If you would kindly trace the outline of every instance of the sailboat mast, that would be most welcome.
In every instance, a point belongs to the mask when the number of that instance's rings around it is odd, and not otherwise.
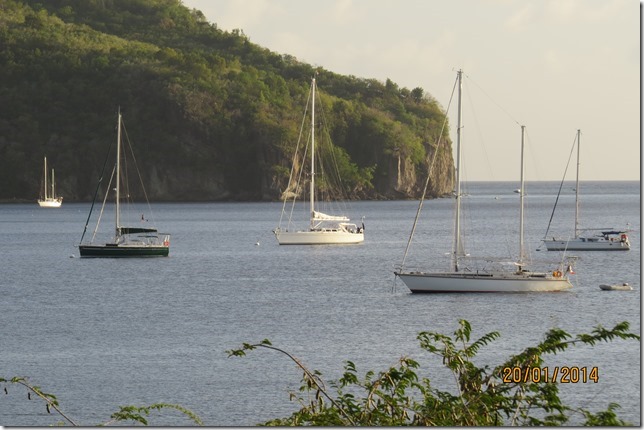
[[[580,188],[579,179],[580,157],[580,131],[578,128],[577,133],[577,163],[576,182],[576,186],[575,215],[575,238],[579,238],[579,221],[578,223],[579,215],[579,186]]]
[[[461,180],[460,176],[461,170],[461,132],[462,128],[461,124],[462,118],[462,106],[461,102],[462,88],[462,70],[457,71],[458,87],[458,104],[457,127],[457,144],[456,177],[456,207],[454,237],[453,263],[454,271],[458,272],[458,255],[461,249],[460,236],[460,217],[461,195]]]
[[[311,125],[311,170],[310,193],[310,201],[311,223],[311,228],[315,227],[314,226],[314,216],[315,207],[314,203],[315,187],[315,89],[316,81],[314,76],[311,87],[312,92]]]
[[[54,169],[52,169],[51,180],[51,187],[52,191],[51,194],[51,198],[55,198],[55,184],[54,173]]]
[[[44,157],[44,200],[47,200],[48,187],[47,184],[47,166],[46,157]]]
[[[520,270],[524,262],[524,200],[525,192],[524,169],[524,133],[525,127],[523,124],[521,127],[521,151],[520,174],[520,214],[519,249],[519,259],[518,261]]]
[[[117,144],[116,167],[116,182],[115,209],[115,237],[117,240],[119,236],[120,216],[120,162],[121,140],[121,114],[119,108],[118,114],[117,137]]]

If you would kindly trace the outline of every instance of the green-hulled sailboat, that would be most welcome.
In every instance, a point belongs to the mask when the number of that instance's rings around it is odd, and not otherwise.
[[[115,234],[109,243],[94,243],[100,220],[107,200],[108,192],[106,193],[94,232],[89,242],[83,242],[92,213],[98,189],[91,207],[79,246],[80,257],[168,257],[170,247],[170,235],[165,233],[159,233],[157,228],[145,226],[136,227],[130,226],[122,226],[121,221],[121,175],[122,139],[122,117],[119,109],[118,115],[116,161],[107,189],[109,190],[113,179],[115,179]],[[147,223],[145,217],[141,214],[141,223]],[[99,186],[103,176],[102,174]]]

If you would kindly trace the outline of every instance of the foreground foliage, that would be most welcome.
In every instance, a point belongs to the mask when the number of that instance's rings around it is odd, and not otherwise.
[[[303,372],[300,394],[294,393],[290,396],[301,404],[301,408],[289,417],[268,421],[265,425],[374,426],[395,426],[408,425],[431,426],[502,426],[568,425],[573,415],[578,414],[583,418],[583,425],[604,426],[629,425],[617,417],[616,410],[620,406],[611,402],[605,411],[593,413],[585,409],[567,406],[561,401],[557,382],[543,382],[544,356],[565,351],[568,347],[584,344],[592,346],[599,342],[617,339],[639,339],[638,335],[631,333],[627,322],[619,323],[612,330],[599,326],[590,333],[573,336],[560,329],[551,329],[539,345],[525,349],[494,368],[476,366],[473,361],[479,350],[499,337],[499,332],[491,332],[471,342],[471,325],[462,319],[453,337],[433,332],[421,332],[417,337],[423,349],[442,358],[442,362],[453,374],[456,384],[455,393],[436,389],[427,378],[418,379],[419,362],[407,357],[401,358],[396,366],[377,374],[373,371],[368,371],[361,380],[353,362],[346,362],[343,377],[326,385],[319,372],[310,370],[288,352],[274,346],[267,340],[254,344],[245,344],[239,349],[228,351],[229,356],[244,356],[247,352],[260,348],[278,351],[296,363]],[[508,378],[507,369],[513,369],[521,378]]]
[[[152,411],[160,411],[170,409],[178,411],[184,415],[195,425],[203,425],[201,419],[191,411],[179,405],[163,403],[139,407],[130,405],[126,406],[121,406],[118,411],[112,414],[109,421],[99,424],[93,424],[104,426],[114,424],[138,424],[148,425],[148,417]],[[54,412],[59,415],[63,421],[59,421],[57,425],[87,426],[85,424],[81,424],[63,412],[59,404],[57,397],[53,394],[44,392],[40,387],[33,385],[24,377],[16,377],[9,379],[0,378],[0,385],[4,385],[4,393],[9,395],[8,385],[17,385],[22,387],[27,390],[27,399],[32,401],[32,393],[44,401],[46,410],[50,414]]]
[[[462,319],[452,337],[434,332],[421,332],[417,337],[423,350],[441,357],[443,365],[453,373],[456,384],[454,392],[442,391],[432,386],[429,378],[418,378],[419,362],[407,357],[401,358],[397,365],[379,373],[370,370],[360,380],[355,364],[349,361],[345,364],[344,373],[340,379],[326,384],[320,372],[309,369],[290,353],[274,346],[267,340],[254,344],[244,343],[241,348],[228,351],[229,356],[244,356],[250,351],[262,348],[280,352],[294,362],[303,372],[300,394],[293,393],[290,398],[299,402],[301,408],[289,417],[270,420],[263,424],[274,426],[398,426],[407,425],[430,426],[503,426],[569,425],[572,416],[578,414],[586,426],[618,426],[630,424],[618,418],[616,411],[620,406],[612,402],[605,410],[594,413],[585,409],[567,406],[560,400],[557,382],[545,382],[539,377],[535,377],[534,369],[546,370],[544,356],[554,355],[576,345],[594,345],[599,342],[625,339],[640,340],[639,336],[629,331],[629,323],[623,322],[608,330],[599,326],[590,333],[573,336],[560,329],[551,329],[537,346],[527,348],[494,368],[476,366],[473,361],[479,350],[499,337],[499,332],[491,332],[471,342],[472,329],[470,323]],[[176,404],[159,403],[147,406],[122,406],[102,425],[119,424],[137,424],[148,425],[148,418],[152,411],[162,412],[169,409],[179,411],[194,425],[203,425],[201,419],[190,410]],[[9,394],[8,387],[19,386],[27,390],[27,399],[41,398],[48,413],[57,413],[62,420],[59,425],[81,425],[62,411],[55,395],[46,393],[23,377],[8,379],[0,378],[5,394]],[[522,377],[508,379],[508,372],[504,369],[514,369]],[[584,376],[593,379],[592,373]]]

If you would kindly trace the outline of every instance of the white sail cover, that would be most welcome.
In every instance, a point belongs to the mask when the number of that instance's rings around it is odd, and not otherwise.
[[[333,216],[322,213],[321,212],[313,211],[312,218],[315,221],[340,221],[345,222],[350,221],[350,219],[344,216]]]

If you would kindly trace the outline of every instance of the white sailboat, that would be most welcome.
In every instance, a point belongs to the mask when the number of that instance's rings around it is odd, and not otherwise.
[[[544,238],[543,242],[548,251],[625,251],[630,250],[630,242],[626,230],[619,230],[611,228],[579,229],[579,205],[580,185],[579,181],[580,151],[580,130],[577,130],[576,140],[577,148],[577,166],[575,196],[575,225],[573,238]],[[556,203],[553,209],[553,215],[556,208]],[[548,229],[545,236],[548,235],[549,226]]]
[[[461,266],[459,260],[465,257],[460,236],[460,201],[462,196],[461,191],[461,111],[462,69],[457,72],[458,96],[458,105],[456,187],[455,233],[452,254],[452,270],[443,272],[430,272],[405,270],[404,264],[394,272],[405,284],[412,293],[449,293],[456,292],[460,293],[479,292],[546,292],[566,290],[572,287],[566,273],[563,273],[561,263],[558,269],[551,272],[535,272],[526,269],[523,241],[524,231],[523,219],[524,179],[523,145],[524,141],[524,126],[521,127],[521,171],[520,206],[519,259],[515,264],[516,270],[507,271],[501,270],[481,270],[473,271]]]
[[[49,193],[48,179],[47,160],[44,156],[44,164],[43,187],[43,193],[40,199],[38,199],[38,203],[40,207],[53,208],[59,208],[62,204],[63,197],[61,196],[56,197],[55,190],[55,184],[54,169],[51,170],[51,192]]]
[[[310,216],[308,229],[291,228],[293,211],[291,208],[288,218],[287,227],[282,227],[282,220],[286,211],[286,204],[290,199],[294,206],[298,192],[285,192],[279,226],[273,232],[280,245],[358,244],[364,241],[364,224],[359,227],[355,224],[350,222],[349,218],[343,215],[339,216],[323,213],[318,210],[318,202],[316,202],[316,187],[315,180],[316,176],[315,113],[316,77],[312,78],[310,97],[311,103],[310,168],[309,201],[309,212]],[[302,178],[301,172],[296,172],[296,167],[298,163],[294,162],[287,190],[291,190],[291,184],[296,183],[295,177]]]

